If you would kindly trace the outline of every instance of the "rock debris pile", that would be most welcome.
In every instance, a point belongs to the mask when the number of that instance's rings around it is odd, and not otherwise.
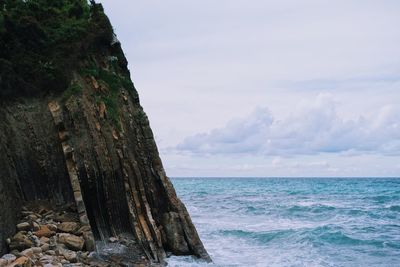
[[[97,253],[91,251],[95,250],[95,245],[90,226],[80,224],[78,214],[74,205],[69,205],[53,208],[49,205],[35,203],[28,206],[24,206],[21,212],[19,222],[16,226],[17,231],[15,235],[7,239],[7,244],[10,252],[0,258],[0,267],[13,267],[22,266],[26,267],[41,266],[45,267],[62,266],[70,267],[87,266],[122,266],[116,259],[109,261],[101,259]],[[110,242],[119,242],[119,238],[113,237]],[[146,264],[142,263],[129,266],[145,266]]]

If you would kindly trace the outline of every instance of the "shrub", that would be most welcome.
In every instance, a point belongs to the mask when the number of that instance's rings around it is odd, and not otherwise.
[[[89,5],[86,0],[0,0],[0,67],[2,71],[0,75],[0,100],[21,95],[37,95],[42,93],[59,92],[66,90],[69,86],[73,71],[79,69],[79,63],[88,53],[99,50],[97,48],[110,46],[113,34],[111,25],[99,4]]]

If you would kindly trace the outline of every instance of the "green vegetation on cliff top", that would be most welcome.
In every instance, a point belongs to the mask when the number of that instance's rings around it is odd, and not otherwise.
[[[28,96],[43,93],[65,91],[70,85],[73,71],[80,69],[79,65],[92,51],[99,51],[103,48],[109,46],[113,38],[113,32],[112,27],[101,6],[93,1],[89,4],[84,0],[0,0],[0,99],[4,99],[23,95]]]

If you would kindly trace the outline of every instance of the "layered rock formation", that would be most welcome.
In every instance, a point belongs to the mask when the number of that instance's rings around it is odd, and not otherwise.
[[[149,263],[161,263],[169,252],[176,255],[193,255],[206,260],[210,259],[200,240],[195,228],[185,207],[177,197],[174,189],[163,168],[147,117],[140,105],[137,92],[131,81],[125,57],[115,36],[108,39],[93,37],[96,46],[80,45],[79,56],[70,55],[75,60],[68,67],[63,77],[69,82],[62,90],[41,89],[42,83],[34,83],[40,90],[36,93],[25,94],[23,90],[10,93],[13,83],[12,77],[22,71],[15,66],[7,75],[2,71],[0,92],[2,96],[0,111],[0,251],[4,253],[9,249],[4,241],[16,231],[17,215],[24,203],[40,200],[45,200],[55,205],[60,204],[75,203],[80,224],[90,229],[88,238],[107,243],[111,238],[130,234],[138,245],[135,253],[144,255]],[[92,3],[88,17],[89,24],[96,22],[96,14],[102,14],[102,6]],[[23,86],[29,78],[21,77],[15,86]],[[107,20],[102,17],[102,23],[111,28]],[[14,61],[7,59],[1,67]],[[95,249],[88,244],[87,250]]]

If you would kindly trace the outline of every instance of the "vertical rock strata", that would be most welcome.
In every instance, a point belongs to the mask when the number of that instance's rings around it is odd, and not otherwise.
[[[168,253],[179,255],[194,255],[207,261],[211,260],[200,240],[196,230],[185,207],[177,197],[174,189],[163,168],[147,117],[140,105],[137,93],[130,79],[127,63],[118,41],[114,38],[110,44],[82,58],[77,69],[72,72],[70,87],[63,92],[30,97],[18,97],[11,100],[2,101],[0,108],[0,220],[0,252],[6,252],[5,239],[15,232],[16,215],[25,201],[46,200],[56,204],[76,203],[81,225],[91,226],[85,238],[87,250],[94,250],[93,240],[107,243],[110,239],[123,235],[133,235],[141,254],[145,254],[150,262],[162,263]]]

